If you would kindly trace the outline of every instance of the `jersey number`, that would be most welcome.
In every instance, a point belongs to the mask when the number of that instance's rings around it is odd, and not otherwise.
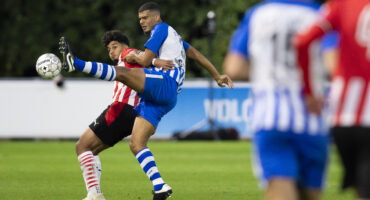
[[[295,58],[293,48],[291,42],[292,39],[295,33],[295,31],[291,30],[284,34],[282,34],[274,33],[271,38],[273,51],[272,53],[273,59],[272,58],[274,67],[275,66],[280,65],[278,64],[283,65],[288,68],[294,68],[295,66]]]

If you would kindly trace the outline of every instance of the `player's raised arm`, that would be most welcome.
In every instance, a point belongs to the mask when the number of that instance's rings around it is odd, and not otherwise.
[[[200,64],[203,68],[207,70],[216,81],[217,83],[220,87],[224,87],[226,83],[230,89],[233,87],[233,83],[229,76],[227,75],[220,75],[214,65],[201,53],[196,49],[190,45],[189,46],[186,51],[186,56],[194,60]]]

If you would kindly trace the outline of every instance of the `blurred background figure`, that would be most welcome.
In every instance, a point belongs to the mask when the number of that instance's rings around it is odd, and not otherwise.
[[[314,41],[322,37],[325,33],[334,30],[338,30],[340,39],[339,48],[339,60],[333,72],[330,97],[330,115],[332,129],[331,130],[343,164],[344,170],[343,188],[350,187],[354,187],[357,193],[358,199],[370,199],[370,104],[370,13],[370,0],[361,0],[357,1],[343,0],[332,0],[325,7],[325,16],[317,21],[317,23],[297,36],[296,44],[299,52],[299,64],[302,69],[305,82],[305,97],[312,99],[312,103],[307,108],[313,113],[320,103],[317,96],[312,92],[311,69],[311,63],[308,58],[312,56],[309,50],[312,46]]]
[[[256,175],[260,178],[262,186],[266,186],[265,197],[270,200],[275,199],[293,200],[298,199],[321,199],[321,192],[327,160],[328,150],[328,136],[321,107],[317,108],[313,114],[306,111],[304,104],[306,103],[302,94],[302,84],[299,69],[296,65],[296,56],[292,40],[295,33],[312,24],[318,19],[320,3],[308,0],[275,0],[261,2],[246,12],[244,18],[235,32],[231,40],[228,53],[224,61],[224,72],[235,79],[243,80],[250,79],[254,98],[254,104],[252,118],[254,136],[253,141],[255,157]],[[325,74],[322,66],[322,59],[319,55],[328,47],[329,42],[321,44],[317,41],[311,50],[315,57],[311,61],[315,67],[313,71],[315,79],[314,93],[323,99],[324,91]]]

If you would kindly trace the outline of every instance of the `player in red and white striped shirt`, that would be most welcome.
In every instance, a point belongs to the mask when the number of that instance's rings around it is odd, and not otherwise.
[[[343,187],[354,186],[360,198],[370,199],[370,100],[370,0],[332,0],[326,4],[324,15],[317,23],[305,31],[297,35],[295,42],[298,50],[298,58],[301,69],[302,68],[308,107],[313,112],[317,112],[320,107],[320,102],[312,93],[311,87],[312,83],[310,70],[309,55],[310,44],[321,37],[327,32],[332,30],[336,30],[340,33],[339,54],[339,59],[338,64],[334,71],[330,92],[330,105],[332,132],[340,154],[345,170],[345,174]]]
[[[139,102],[140,100],[135,91],[123,84],[116,81],[114,84],[113,102],[102,113],[89,127],[80,138],[76,145],[76,151],[81,168],[83,172],[83,176],[88,194],[85,200],[101,200],[105,199],[100,189],[101,162],[98,155],[101,151],[114,145],[125,137],[131,134],[134,121],[136,116],[133,109]],[[104,45],[108,50],[109,56],[113,62],[117,63],[118,66],[132,68],[140,68],[141,66],[137,65],[133,65],[123,62],[123,58],[129,53],[136,50],[129,47],[129,39],[119,31],[114,30],[106,32],[102,40]]]

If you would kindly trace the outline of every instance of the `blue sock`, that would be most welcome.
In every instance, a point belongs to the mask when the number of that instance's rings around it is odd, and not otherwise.
[[[93,62],[86,62],[77,58],[74,58],[74,65],[77,70],[90,74],[97,78],[110,81],[115,80],[116,72],[115,68],[114,66],[103,63]]]
[[[154,158],[148,147],[146,147],[139,151],[136,155],[137,160],[139,161],[140,165],[146,174],[152,182],[152,183],[154,187],[154,191],[158,191],[162,188],[165,183],[162,178],[155,163]]]

